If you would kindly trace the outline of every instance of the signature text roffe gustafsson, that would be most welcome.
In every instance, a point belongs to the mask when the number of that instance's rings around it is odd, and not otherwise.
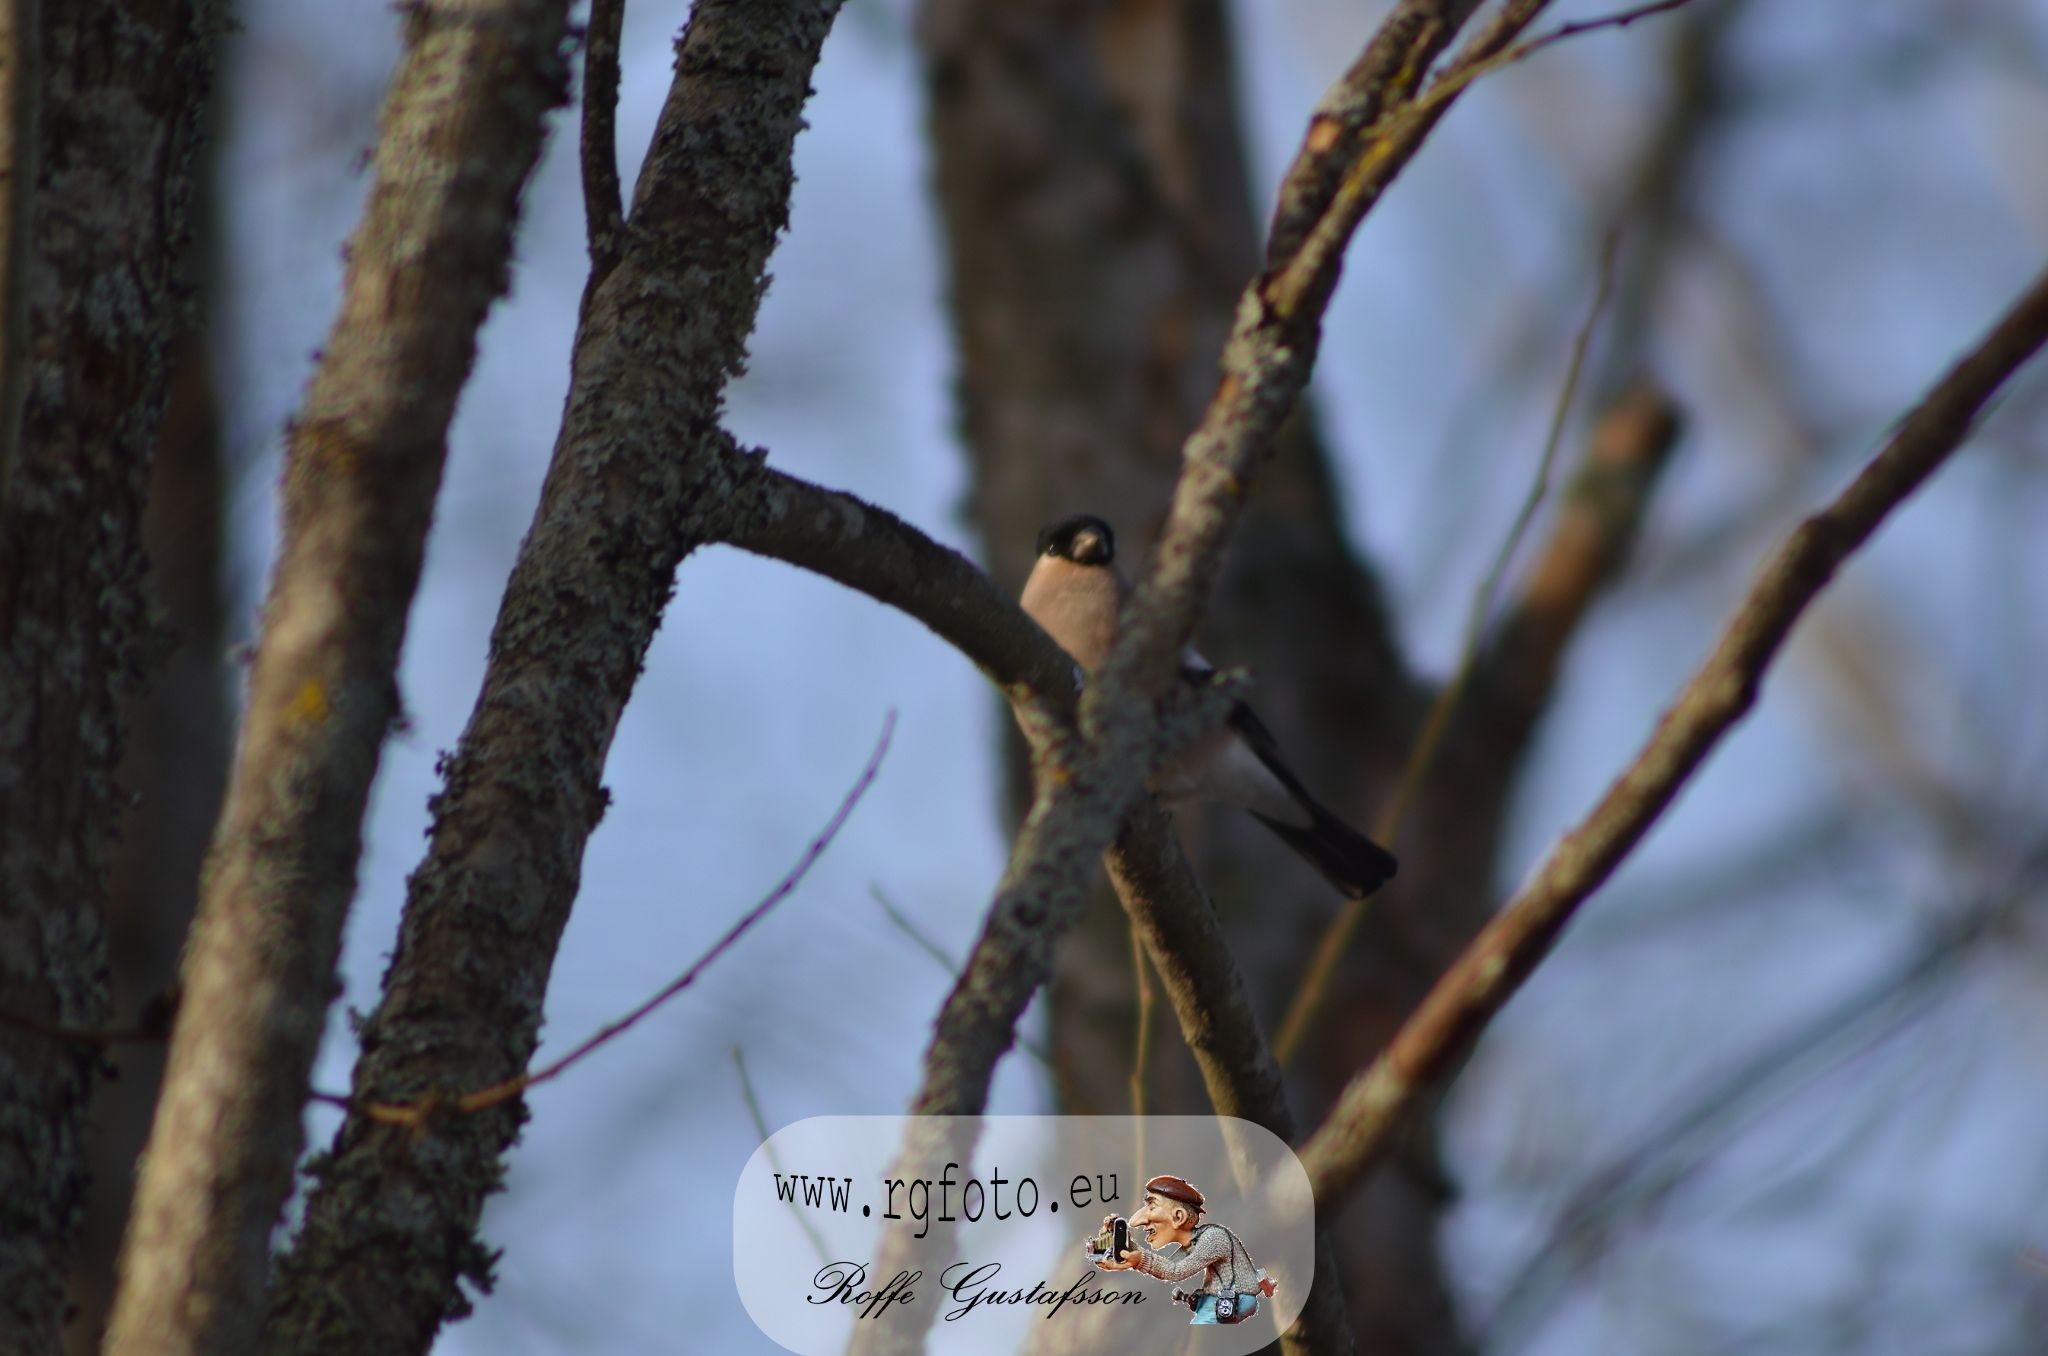
[[[1048,1320],[1069,1305],[1142,1304],[1145,1296],[1139,1291],[1092,1288],[1097,1273],[1086,1270],[1063,1290],[1049,1287],[1042,1279],[1027,1288],[1003,1288],[997,1284],[1000,1263],[958,1261],[941,1272],[938,1286],[956,1302],[941,1316],[947,1321],[959,1320],[981,1307],[1025,1304],[1045,1306]],[[900,1271],[880,1287],[869,1286],[866,1263],[829,1262],[813,1276],[813,1293],[805,1298],[812,1305],[838,1304],[856,1307],[858,1319],[879,1318],[898,1305],[906,1308],[915,1302],[924,1274],[922,1270]]]

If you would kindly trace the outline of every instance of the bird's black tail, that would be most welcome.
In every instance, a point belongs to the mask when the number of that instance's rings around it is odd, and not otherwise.
[[[1390,852],[1340,820],[1305,795],[1297,795],[1313,818],[1309,827],[1298,827],[1254,812],[1254,816],[1299,853],[1348,898],[1362,898],[1373,893],[1396,874],[1397,862]]]

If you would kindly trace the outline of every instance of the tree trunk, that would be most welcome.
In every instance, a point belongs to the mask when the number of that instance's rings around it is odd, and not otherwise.
[[[1118,527],[1132,565],[1158,526],[1180,465],[1180,445],[1207,402],[1238,293],[1261,261],[1239,136],[1226,17],[1218,0],[1157,4],[986,6],[967,0],[931,0],[924,29],[939,196],[946,232],[973,510],[992,572],[1005,588],[1020,588],[1039,526],[1072,511],[1097,511]],[[1297,418],[1248,509],[1204,635],[1213,662],[1257,664],[1257,706],[1311,788],[1360,824],[1380,805],[1422,704],[1397,654],[1375,580],[1343,540],[1334,478],[1309,418]],[[1416,1151],[1423,1172],[1384,1177],[1366,1192],[1341,1243],[1360,1343],[1366,1350],[1436,1352],[1461,1349],[1434,1247],[1441,1195],[1427,1144]],[[1337,904],[1326,884],[1247,816],[1186,814],[1188,837],[1260,1009],[1276,1020],[1309,945]],[[1051,1004],[1062,1089],[1077,1110],[1124,1110],[1135,1012],[1128,925],[1106,893],[1063,950]],[[1378,1015],[1361,1042],[1346,1014],[1329,1025],[1346,1036],[1317,1051],[1294,1092],[1304,1116],[1318,1112],[1362,1051],[1370,1052],[1418,997],[1432,970],[1414,953],[1368,947],[1376,973],[1363,989]],[[1469,840],[1450,852],[1411,853],[1404,873],[1436,891],[1447,867],[1464,898],[1483,898],[1495,817],[1478,813],[1447,825]],[[1201,1088],[1175,1037],[1164,1033],[1152,1062],[1151,1111],[1201,1109]]]
[[[118,777],[135,795],[134,809],[114,859],[107,916],[111,1010],[117,1025],[150,1025],[174,992],[182,944],[193,913],[199,871],[225,782],[230,737],[221,570],[224,479],[214,383],[203,336],[194,331],[176,345],[168,405],[159,438],[143,527],[153,602],[162,608],[173,648],[154,684],[126,708],[127,746]],[[88,1147],[91,1181],[70,1288],[73,1315],[65,1331],[69,1356],[88,1356],[98,1351],[139,1154],[147,1137],[164,1068],[164,1046],[153,1040],[119,1044],[111,1050],[112,1079],[97,1101]]]
[[[104,904],[122,800],[115,775],[122,744],[121,704],[159,654],[143,591],[143,513],[151,451],[163,412],[172,339],[187,327],[189,290],[181,276],[200,110],[208,92],[217,16],[198,0],[73,0],[41,7],[40,41],[19,43],[7,81],[39,77],[36,135],[14,138],[13,185],[35,184],[26,248],[6,250],[9,291],[25,290],[27,353],[8,345],[5,387],[26,380],[20,436],[0,439],[0,548],[0,1010],[13,1018],[0,1032],[0,1351],[58,1351],[66,1270],[84,1202],[85,1113],[103,1060],[97,1044],[51,1033],[101,1027],[108,1017]],[[20,131],[21,100],[1,99]],[[12,5],[16,19],[37,7]]]

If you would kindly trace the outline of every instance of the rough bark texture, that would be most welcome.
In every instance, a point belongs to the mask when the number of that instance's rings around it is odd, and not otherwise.
[[[1151,965],[1156,968],[1184,1041],[1199,1068],[1208,1103],[1216,1114],[1250,1120],[1291,1144],[1298,1136],[1278,1061],[1274,1057],[1211,902],[1175,844],[1169,822],[1156,806],[1140,803],[1105,857],[1110,877]],[[1289,1348],[1314,1352],[1341,1352],[1356,1343],[1344,1293],[1344,1273],[1332,1228],[1318,1229],[1314,1275],[1304,1311],[1288,1336]]]
[[[38,132],[41,93],[40,0],[5,0],[0,3],[0,494],[9,481],[9,468],[18,460],[29,374],[28,313],[29,272],[33,256],[33,208],[36,187]]]
[[[363,809],[386,731],[399,712],[394,674],[445,453],[445,435],[485,311],[505,287],[518,194],[539,154],[545,113],[565,96],[562,0],[480,0],[415,6],[407,19],[405,52],[387,97],[365,216],[351,240],[343,304],[287,446],[283,541],[265,612],[229,794],[206,869],[160,1104],[136,1192],[107,1349],[155,1353],[251,1350],[261,1318],[270,1237],[293,1179],[307,1079],[332,998],[342,925],[353,892]]]
[[[548,973],[579,882],[582,851],[605,806],[601,767],[684,555],[705,540],[743,471],[716,427],[725,382],[742,364],[773,242],[786,223],[793,145],[814,66],[837,0],[700,0],[677,48],[677,72],[635,194],[620,259],[586,299],[568,404],[541,503],[500,607],[484,688],[434,803],[428,856],[411,881],[399,942],[378,1007],[365,1024],[353,1091],[362,1101],[403,1102],[485,1086],[521,1072],[535,1047]],[[466,1309],[459,1281],[488,1286],[490,1255],[475,1230],[525,1112],[517,1100],[478,1115],[437,1117],[416,1133],[352,1114],[319,1164],[302,1234],[281,1263],[266,1341],[275,1352],[425,1352],[444,1319]]]
[[[121,747],[120,704],[157,652],[143,591],[142,516],[151,447],[164,404],[169,346],[188,322],[187,289],[180,277],[198,114],[207,94],[216,29],[210,6],[173,0],[50,5],[42,16],[38,151],[25,273],[29,371],[17,456],[0,470],[0,1010],[40,1027],[99,1027],[108,1014],[103,919],[110,854],[121,818],[115,771]],[[102,1059],[98,1049],[11,1024],[0,1027],[0,1352],[46,1352],[58,1349],[66,1263],[82,1207],[85,1112]]]
[[[151,1028],[173,993],[182,946],[194,911],[200,867],[225,785],[232,730],[221,579],[223,482],[215,393],[204,337],[195,331],[178,344],[143,526],[152,602],[162,607],[171,649],[148,692],[128,704],[128,742],[119,777],[136,798],[112,870],[106,923],[113,1021],[117,1028]],[[96,1099],[89,1147],[91,1179],[84,1224],[69,1288],[73,1313],[66,1329],[66,1350],[74,1356],[97,1353],[112,1297],[116,1262],[134,1183],[135,1165],[149,1132],[166,1058],[162,1042],[123,1043],[107,1051],[114,1075]]]

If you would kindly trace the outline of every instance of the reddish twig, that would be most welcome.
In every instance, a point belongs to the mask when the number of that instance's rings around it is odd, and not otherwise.
[[[828,848],[874,780],[891,741],[897,717],[893,709],[888,712],[879,739],[859,777],[846,794],[835,813],[780,882],[678,977],[631,1011],[600,1029],[567,1053],[539,1069],[454,1098],[431,1096],[407,1103],[362,1103],[328,1094],[315,1094],[317,1100],[336,1102],[380,1123],[419,1128],[438,1110],[450,1109],[469,1115],[504,1103],[534,1086],[552,1080],[636,1024],[691,985],[767,913],[789,896]]]

